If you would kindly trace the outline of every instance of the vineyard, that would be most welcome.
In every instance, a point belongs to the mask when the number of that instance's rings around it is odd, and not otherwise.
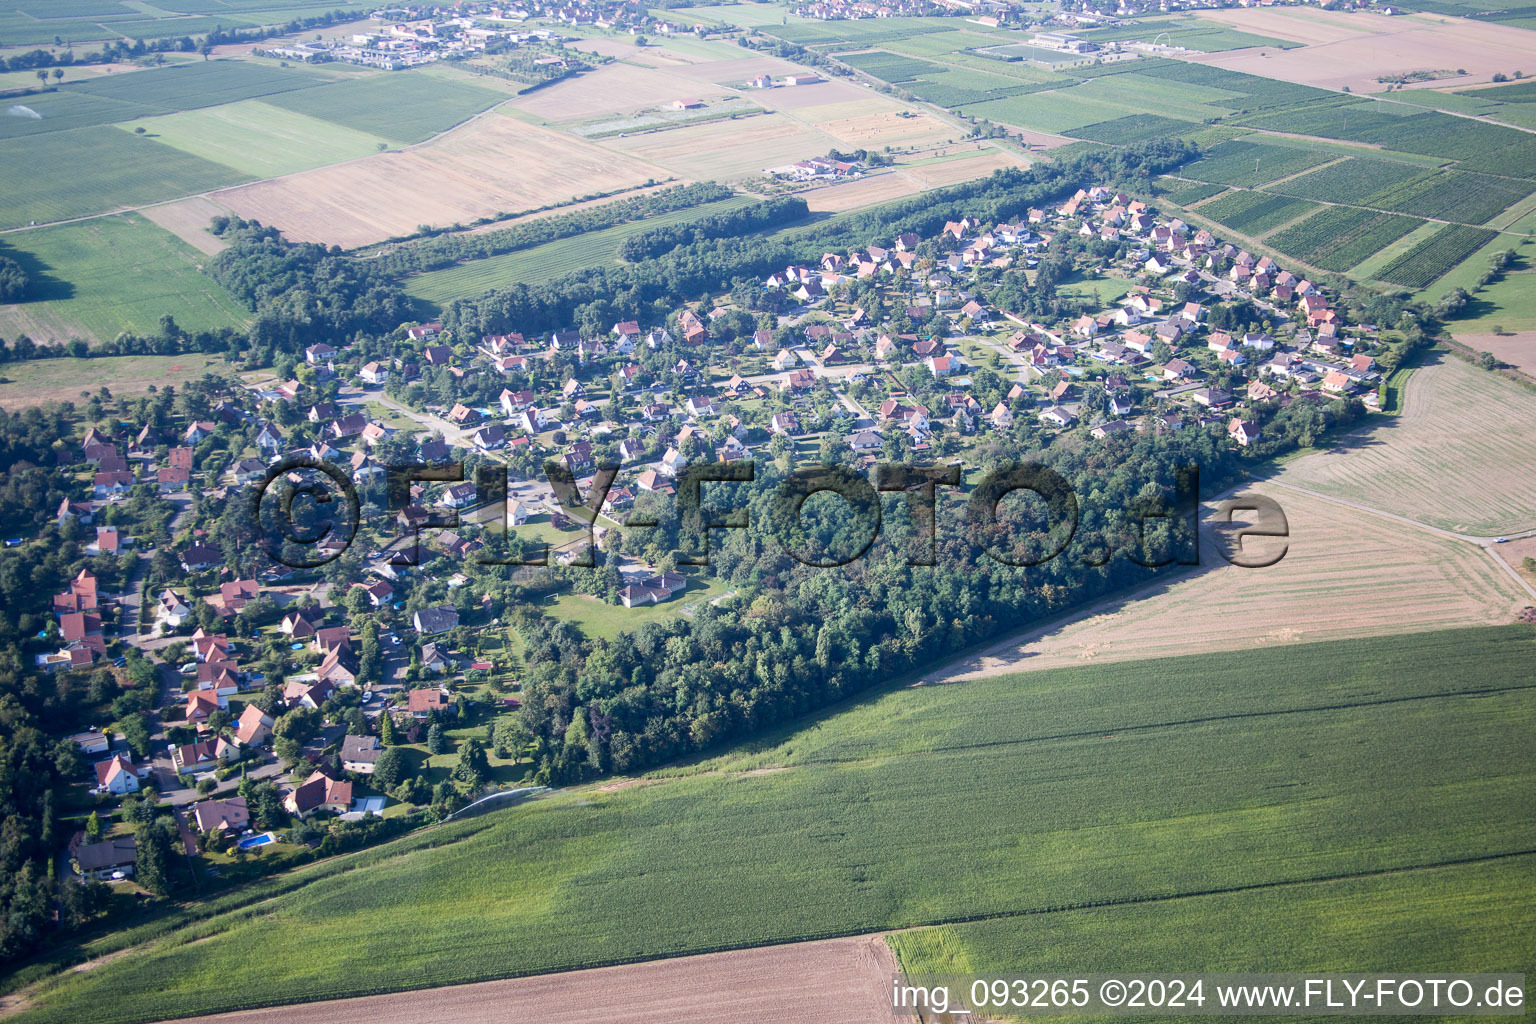
[[[1424,222],[1413,218],[1345,207],[1329,207],[1269,238],[1267,243],[1282,252],[1325,270],[1343,272],[1420,226]]]
[[[1524,183],[1487,175],[1447,170],[1434,172],[1389,188],[1367,198],[1362,204],[1430,218],[1471,224],[1482,224],[1529,194],[1529,187]]]
[[[942,70],[932,63],[877,50],[865,53],[843,54],[838,56],[837,60],[874,77],[893,84],[911,81],[925,73]]]
[[[1332,203],[1368,205],[1367,198],[1399,185],[1421,178],[1426,173],[1423,167],[1384,160],[1352,157],[1270,187],[1271,191],[1286,195]]]
[[[1206,157],[1185,167],[1180,176],[1208,182],[1251,187],[1262,185],[1338,158],[1334,155],[1310,150],[1241,141],[1230,141],[1218,145],[1209,150]]]
[[[1383,268],[1378,275],[1382,280],[1414,289],[1425,287],[1497,236],[1497,232],[1459,225],[1448,225]]]
[[[1174,136],[1198,127],[1195,123],[1151,114],[1136,114],[1112,120],[1088,125],[1068,132],[1071,136],[1091,141],[1120,145],[1142,142],[1169,136]]]
[[[1205,183],[1187,183],[1174,179],[1163,179],[1155,186],[1158,193],[1165,196],[1173,203],[1183,206],[1189,206],[1217,195],[1226,190],[1225,186]]]
[[[1198,213],[1251,237],[1257,237],[1319,208],[1316,204],[1300,199],[1254,191],[1234,191],[1199,208]]]

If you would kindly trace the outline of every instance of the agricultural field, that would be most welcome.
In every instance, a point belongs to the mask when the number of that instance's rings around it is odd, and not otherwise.
[[[1424,177],[1426,171],[1421,167],[1392,161],[1358,157],[1350,157],[1307,173],[1269,186],[1269,190],[1281,194],[1331,203],[1372,205],[1365,200],[1386,190]]]
[[[1412,70],[1465,69],[1469,73],[1456,81],[1462,85],[1490,81],[1493,74],[1518,68],[1528,61],[1536,40],[1526,29],[1486,22],[1418,15],[1398,18],[1372,13],[1325,12],[1308,9],[1301,15],[1288,11],[1232,9],[1202,12],[1202,17],[1240,30],[1279,35],[1294,23],[1287,36],[1313,44],[1295,48],[1253,50],[1197,55],[1191,59],[1208,66],[1268,76],[1287,82],[1330,89],[1349,88],[1356,92],[1375,92],[1381,88],[1376,78]]]
[[[197,109],[314,88],[327,81],[312,72],[288,69],[266,62],[221,59],[176,65],[124,75],[103,76],[64,86],[61,91],[80,96],[140,105],[158,113]]]
[[[1530,193],[1530,183],[1486,175],[1447,170],[1428,174],[1421,178],[1389,188],[1368,198],[1363,204],[1423,217],[1476,225],[1486,222]]]
[[[1164,178],[1157,181],[1155,188],[1157,194],[1164,196],[1175,205],[1190,206],[1218,195],[1227,190],[1225,186],[1206,183],[1193,183],[1181,181],[1175,178]]]
[[[775,112],[754,117],[686,126],[627,138],[604,140],[603,146],[619,156],[607,158],[621,167],[637,159],[681,178],[724,181],[759,175],[764,168],[784,165],[814,155],[823,154],[836,145],[830,136]]]
[[[82,359],[60,358],[5,363],[0,376],[0,409],[15,410],[56,401],[83,403],[82,392],[94,393],[105,385],[115,397],[134,396],[146,393],[150,387],[179,386],[186,381],[200,378],[206,374],[226,375],[230,367],[220,358],[198,353],[166,356],[117,356]]]
[[[267,101],[301,114],[408,144],[420,142],[446,131],[507,98],[504,93],[409,71],[355,77],[311,88],[270,97]]]
[[[497,114],[482,118],[410,151],[381,153],[348,163],[315,169],[221,193],[219,201],[242,216],[280,227],[290,239],[321,242],[352,248],[415,232],[420,224],[446,226],[504,213],[516,213],[668,178],[666,170],[634,160],[616,160],[610,151],[566,134]]]
[[[1235,186],[1256,187],[1331,161],[1334,155],[1315,151],[1235,140],[1218,144],[1210,149],[1205,157],[1183,167],[1179,176],[1199,181]]]
[[[547,123],[571,123],[613,116],[648,108],[669,106],[675,100],[684,95],[710,102],[732,94],[712,84],[686,80],[673,71],[638,67],[617,62],[508,100],[508,106]],[[752,75],[742,74],[743,82]]]
[[[898,933],[888,937],[903,971],[1010,976],[1022,962],[1040,976],[1075,976],[1082,973],[1158,973],[1196,962],[1213,970],[1292,971],[1303,965],[1321,970],[1336,970],[1339,965],[1409,963],[1426,972],[1465,970],[1465,965],[1507,963],[1512,950],[1529,949],[1536,943],[1536,911],[1525,895],[1536,863],[1529,854],[1507,860],[1430,867],[1419,870],[1142,904],[1069,910],[1056,914],[1023,916]]]
[[[1380,270],[1378,277],[1382,280],[1414,289],[1425,287],[1496,237],[1498,232],[1458,225],[1448,225]]]
[[[169,314],[185,329],[197,330],[242,324],[248,315],[243,304],[200,270],[208,256],[137,214],[126,214],[6,234],[5,252],[20,263],[35,280],[35,298],[22,304],[0,305],[0,337],[14,337],[24,332],[37,341],[68,341],[76,336],[91,341],[107,341],[124,331],[157,335],[161,314]]]
[[[924,676],[925,683],[936,684],[1028,671],[1219,651],[1268,650],[1287,645],[1416,631],[1427,621],[1448,627],[1506,623],[1532,599],[1479,548],[1338,504],[1324,498],[1265,482],[1246,489],[1275,499],[1284,510],[1289,539],[1246,541],[1260,554],[1286,553],[1273,567],[1247,569],[1226,564],[1210,542],[1203,545],[1202,567],[1183,577],[992,644],[953,666]],[[1225,610],[1240,605],[1246,610],[1240,615],[1225,615]]]
[[[1236,190],[1197,207],[1200,214],[1247,236],[1257,238],[1281,226],[1320,209],[1319,205],[1303,200],[1254,191]]]
[[[584,268],[613,263],[617,258],[618,247],[628,237],[653,228],[690,221],[750,205],[756,199],[741,196],[557,240],[530,248],[461,264],[415,276],[404,283],[406,292],[416,298],[440,305],[454,298],[479,295],[490,289],[507,286],[515,282],[538,283]]]
[[[34,137],[0,140],[0,179],[7,183],[5,196],[0,201],[0,228],[11,228],[93,215],[226,187],[250,180],[249,176],[228,167],[181,152],[172,147],[107,126],[95,126]]]
[[[1536,450],[1527,440],[1536,434],[1536,405],[1519,384],[1451,357],[1433,357],[1409,377],[1403,411],[1383,425],[1375,425],[1339,441],[1333,448],[1288,462],[1281,481],[1376,508],[1443,529],[1484,537],[1527,529],[1536,517]]]
[[[1329,206],[1268,238],[1266,243],[1285,254],[1325,270],[1342,272],[1368,258],[1385,246],[1418,228],[1424,221],[1407,217],[1342,206]]]
[[[1058,89],[972,104],[962,111],[966,115],[1020,127],[1055,133],[1068,132],[1090,125],[1114,120],[1128,113],[1122,105],[1075,96],[1076,89]]]
[[[1116,145],[1124,145],[1151,140],[1170,135],[1177,135],[1196,127],[1193,123],[1152,114],[1136,114],[1072,130],[1071,134],[1076,138]]]
[[[253,99],[225,105],[142,119],[120,127],[145,130],[151,139],[204,159],[219,163],[256,178],[268,178],[372,155],[390,146],[387,140]]]
[[[152,6],[146,3],[115,0],[7,0],[0,8],[0,39],[8,46],[51,46],[57,38],[76,43],[123,38],[162,38],[206,31],[214,25],[281,25],[301,13],[316,13],[314,0],[164,0]],[[356,10],[360,17],[371,8],[358,0],[338,0],[319,9]]]
[[[103,1024],[406,988],[428,977],[438,984],[1003,915],[1030,914],[1047,925],[1070,908],[1103,903],[1187,907],[1195,894],[1236,887],[1264,892],[1521,854],[1536,841],[1529,734],[1536,721],[1536,693],[1520,685],[1533,648],[1530,628],[1505,626],[1292,646],[1283,660],[1248,651],[1055,670],[939,686],[905,686],[742,750],[640,781],[572,790],[311,866],[222,897],[206,919],[152,938],[130,958],[108,958],[35,989],[17,1024]],[[1293,969],[1324,965],[1333,940],[1317,938],[1316,920],[1302,916],[1283,934],[1269,921],[1271,948],[1285,949]],[[1415,909],[1504,937],[1528,910],[1463,921],[1452,904]],[[1220,968],[1184,945],[1180,969]],[[87,957],[112,947],[108,938],[82,950]]]
[[[929,73],[943,71],[942,67],[927,61],[917,60],[883,51],[876,50],[864,53],[838,54],[838,60],[864,73],[893,84],[907,82]]]
[[[1081,31],[1081,37],[1097,42],[1156,41],[1161,44],[1183,47],[1192,50],[1211,53],[1250,47],[1292,48],[1301,46],[1302,42],[1236,30],[1218,21],[1197,17],[1161,17],[1137,22],[1131,25]]]

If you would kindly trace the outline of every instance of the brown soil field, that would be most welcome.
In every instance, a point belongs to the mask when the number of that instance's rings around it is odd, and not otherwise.
[[[660,169],[635,161],[619,162],[598,146],[491,111],[423,146],[294,174],[221,192],[218,200],[242,216],[280,227],[290,239],[358,247],[414,231],[420,224],[449,225],[499,213],[535,208],[595,192],[602,192],[667,176]]]
[[[837,144],[831,137],[778,114],[772,113],[753,117],[704,123],[636,136],[604,140],[603,146],[632,158],[638,158],[660,166],[674,174],[695,179],[727,179],[758,175],[764,168],[779,166],[826,152]]]
[[[906,147],[932,145],[956,137],[958,130],[935,117],[926,114],[904,117],[896,112],[869,114],[820,123],[816,127],[851,148],[878,149],[888,146]]]
[[[913,166],[902,167],[904,172],[911,175],[921,182],[924,188],[931,188],[958,183],[987,175],[997,170],[1010,167],[1028,167],[1031,162],[1028,158],[987,146],[972,156]]]
[[[922,183],[899,170],[872,175],[856,181],[823,187],[799,193],[812,212],[841,212],[881,203],[915,194],[923,189]]]
[[[795,108],[792,116],[808,124],[815,125],[857,117],[912,109],[896,100],[875,94],[867,94],[850,99],[821,105]],[[767,105],[772,93],[753,93],[753,98]]]
[[[1285,7],[1202,11],[1200,15],[1202,19],[1221,22],[1254,34],[1304,43],[1310,46],[1324,45],[1395,30],[1397,19],[1381,16],[1350,16],[1309,8]]]
[[[194,1018],[197,1024],[485,1024],[489,1022],[537,1021],[541,1024],[671,1024],[681,1021],[706,1021],[712,1024],[754,1024],[766,1020],[813,1024],[865,1024],[890,1017],[890,979],[898,967],[882,936],[855,937],[758,948],[613,967],[356,998],[252,1010]]]
[[[684,79],[669,71],[631,66],[626,64],[613,64],[533,92],[511,101],[510,106],[550,121],[561,122],[577,121],[669,104],[680,98],[716,99],[731,93],[710,84]]]
[[[1250,489],[1278,500],[1287,517],[1289,541],[1254,538],[1244,543],[1263,553],[1279,542],[1289,544],[1285,557],[1268,568],[1240,568],[1223,562],[1205,533],[1202,537],[1203,570],[1089,610],[1066,621],[1001,642],[925,681],[972,678],[1031,669],[1243,649],[1466,625],[1507,623],[1533,600],[1481,548],[1285,488],[1259,484]]]
[[[1536,50],[1536,32],[1510,26],[1423,14],[1399,17],[1360,13],[1307,12],[1303,25],[1317,18],[1323,23],[1318,31],[1334,40],[1289,50],[1255,47],[1218,53],[1189,55],[1183,59],[1302,84],[1370,93],[1381,89],[1377,76],[1419,70],[1467,68],[1469,75],[1456,80],[1461,85],[1490,81],[1494,73],[1514,70],[1528,64]],[[1202,11],[1202,15],[1243,30],[1263,34],[1281,12],[1243,9]],[[1353,35],[1344,34],[1358,25],[1359,31]],[[1294,29],[1287,38],[1296,38]]]
[[[160,205],[142,208],[140,212],[150,221],[168,230],[195,248],[210,255],[215,254],[227,247],[228,243],[207,231],[210,220],[215,216],[228,215],[231,211],[207,198],[193,197],[187,199]]]
[[[780,58],[768,56],[753,56],[737,59],[715,61],[676,68],[673,73],[682,78],[731,86],[742,86],[751,79],[761,74],[768,74],[776,78],[799,73],[815,73],[810,69]],[[745,89],[748,94],[754,96],[796,92],[798,89],[781,89],[767,90]]]
[[[814,84],[765,90],[750,90],[752,97],[763,105],[772,109],[789,111],[841,103],[864,101],[888,106],[892,101],[871,89],[842,81],[825,81]]]
[[[1536,330],[1501,334],[1483,333],[1463,334],[1459,332],[1452,332],[1455,340],[1475,350],[1490,352],[1501,361],[1517,368],[1529,376],[1536,377]]]
[[[1290,461],[1279,480],[1454,532],[1478,536],[1518,533],[1536,526],[1536,398],[1512,380],[1449,356],[1433,357],[1409,376],[1402,413],[1373,419],[1367,427],[1340,441],[1334,448]]]

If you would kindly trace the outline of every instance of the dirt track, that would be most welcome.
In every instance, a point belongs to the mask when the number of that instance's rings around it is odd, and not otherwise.
[[[683,1021],[729,1024],[773,1020],[809,1024],[857,1024],[889,1018],[889,979],[897,967],[883,937],[861,936],[768,947],[582,971],[190,1018],[202,1024],[509,1024],[537,1021],[541,1024],[673,1024]]]

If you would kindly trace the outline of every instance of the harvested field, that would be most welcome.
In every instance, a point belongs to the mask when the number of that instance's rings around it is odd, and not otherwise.
[[[989,148],[974,155],[905,166],[902,170],[919,180],[925,189],[954,184],[990,174],[997,170],[1014,167],[1020,168],[1029,166],[1031,161],[1023,156]]]
[[[696,179],[724,180],[756,175],[765,168],[783,165],[826,152],[836,144],[829,136],[776,113],[742,119],[707,123],[603,142],[606,148],[661,166],[671,173]]]
[[[678,77],[698,82],[708,82],[730,86],[740,85],[761,74],[767,74],[778,77],[794,74],[812,73],[811,69],[780,58],[763,55],[753,56],[677,67],[670,72]],[[751,90],[751,94],[792,93],[808,87],[799,87],[795,89]]]
[[[1502,334],[1480,333],[1464,333],[1453,331],[1455,340],[1477,351],[1490,353],[1503,362],[1515,367],[1529,376],[1536,377],[1536,331],[1511,332]]]
[[[1536,448],[1529,440],[1536,435],[1536,401],[1516,383],[1455,358],[1433,357],[1408,377],[1403,412],[1343,440],[1332,450],[1309,455],[1288,464],[1281,480],[1448,530],[1482,536],[1516,533],[1536,526]]]
[[[182,201],[143,208],[140,213],[151,222],[169,231],[193,247],[212,256],[227,247],[228,243],[208,231],[210,221],[216,216],[228,215],[230,211],[209,199],[201,197],[193,197]]]
[[[1250,569],[1227,565],[1202,537],[1203,571],[1155,589],[1104,604],[1059,624],[999,643],[925,681],[949,681],[1094,662],[1110,662],[1418,631],[1424,628],[1506,623],[1532,600],[1483,551],[1471,543],[1456,541],[1293,490],[1259,484],[1250,490],[1275,498],[1285,511],[1290,535],[1286,556],[1273,567]],[[1245,542],[1264,553],[1279,541],[1256,539]]]
[[[179,386],[186,381],[198,379],[207,373],[222,374],[230,368],[221,358],[196,353],[170,356],[119,356],[84,359],[42,359],[8,363],[0,373],[0,409],[14,410],[55,401],[82,402],[81,391],[93,392],[106,385],[116,398],[145,394],[149,387]]]
[[[1292,29],[1290,39],[1299,31],[1311,33],[1314,20],[1322,23],[1332,40],[1289,50],[1258,48],[1189,56],[1191,61],[1306,85],[1371,93],[1381,89],[1377,76],[1423,70],[1466,68],[1469,75],[1455,79],[1458,86],[1491,81],[1493,74],[1525,66],[1536,49],[1536,32],[1508,25],[1423,14],[1400,17],[1361,13],[1348,14],[1307,11],[1305,17],[1294,18],[1300,29]],[[1235,9],[1202,12],[1202,16],[1248,31],[1280,35],[1269,23],[1278,19],[1293,20],[1287,12]]]
[[[826,81],[813,84],[764,90],[750,90],[752,97],[764,106],[776,110],[792,110],[796,111],[835,104],[856,103],[873,104],[875,109],[899,104],[866,87],[862,87],[845,81]]]
[[[240,215],[280,227],[290,239],[358,247],[414,231],[421,223],[442,226],[505,212],[533,209],[583,195],[612,190],[667,176],[657,168],[636,162],[620,162],[592,144],[512,118],[490,113],[426,145],[404,152],[383,153],[350,163],[308,171],[223,192],[218,199]]]
[[[922,184],[912,176],[900,171],[872,175],[856,181],[823,187],[799,193],[806,202],[811,212],[842,212],[890,201],[914,194],[923,190]]]
[[[830,135],[839,142],[849,147],[874,150],[889,146],[911,147],[940,143],[956,137],[959,130],[926,113],[908,117],[894,112],[866,114],[817,124],[817,129]]]
[[[704,83],[685,80],[668,71],[620,64],[613,64],[535,91],[510,101],[509,106],[547,120],[557,122],[578,121],[668,104],[685,97],[709,100],[729,95],[729,91]]]
[[[199,1024],[368,1024],[382,1020],[431,1021],[435,1024],[474,1024],[494,1020],[536,1020],[550,1024],[583,1024],[597,1019],[614,1024],[665,1024],[686,1019],[706,1019],[717,1024],[758,1022],[772,1006],[772,1017],[809,1024],[856,1024],[890,1015],[889,977],[898,969],[883,936],[860,936],[823,941],[764,947],[613,967],[359,998],[278,1007],[193,1018]]]

